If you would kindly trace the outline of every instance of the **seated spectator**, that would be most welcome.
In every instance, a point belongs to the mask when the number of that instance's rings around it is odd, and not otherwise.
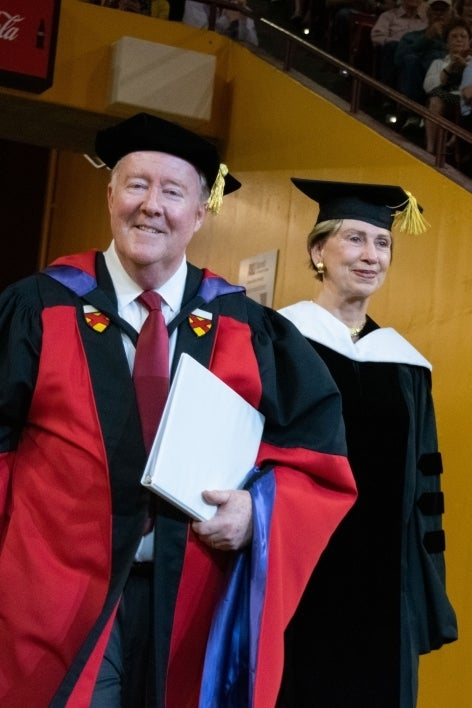
[[[466,66],[463,71],[461,83],[459,88],[460,94],[460,112],[461,116],[459,122],[460,126],[467,130],[472,132],[472,60]],[[458,166],[467,176],[472,176],[472,145],[462,140],[458,140],[458,145],[456,149],[458,156]]]
[[[258,46],[258,40],[254,20],[237,10],[225,9],[218,10],[215,25],[215,30],[236,40],[253,44]],[[186,0],[183,18],[183,23],[202,29],[208,29],[209,25],[209,6],[194,0]],[[247,7],[246,0],[234,0],[235,8],[240,7]]]
[[[205,4],[198,2],[195,0],[185,0],[185,5],[182,19],[183,23],[201,29],[208,29],[209,23],[209,6]]]
[[[463,70],[461,82],[459,89],[460,93],[460,112],[461,114],[460,125],[466,129],[472,132],[472,62],[469,62]]]
[[[471,57],[470,41],[472,34],[470,27],[463,19],[455,19],[447,27],[444,34],[448,49],[448,53],[445,58],[433,60],[426,74],[423,86],[428,98],[427,104],[432,113],[439,115],[444,115],[452,120],[456,119],[460,101],[459,89],[463,72]],[[437,146],[438,128],[436,124],[426,120],[425,124],[426,136],[426,150],[431,153],[435,153]]]
[[[254,20],[246,15],[236,10],[232,10],[225,8],[218,11],[215,27],[216,31],[238,41],[250,43],[257,46],[258,40]],[[235,7],[247,7],[246,0],[233,0]]]
[[[393,60],[396,48],[401,37],[410,32],[426,29],[427,23],[426,17],[427,11],[427,3],[422,0],[402,0],[398,6],[381,13],[371,31],[371,39],[376,51],[377,63],[377,73],[380,80],[388,86],[395,87],[395,76]]]
[[[427,12],[427,25],[425,29],[406,33],[399,41],[395,51],[394,60],[396,75],[396,87],[399,91],[412,100],[424,105],[426,100],[423,84],[426,73],[433,60],[444,57],[447,53],[447,46],[443,38],[444,28],[452,18],[451,0],[429,0]],[[407,117],[404,129],[415,121],[419,124],[419,117]]]

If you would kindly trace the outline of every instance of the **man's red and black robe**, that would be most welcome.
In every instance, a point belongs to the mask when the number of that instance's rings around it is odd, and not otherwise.
[[[137,336],[117,314],[115,294],[101,253],[90,252],[58,260],[45,271],[8,288],[0,298],[0,702],[11,708],[54,706],[87,706],[117,606],[139,542],[148,506],[148,491],[139,484],[146,461],[134,390],[122,342],[123,330],[132,338]],[[339,394],[324,364],[289,322],[276,313],[251,301],[236,287],[213,274],[190,265],[181,313],[171,326],[179,327],[173,368],[184,351],[209,368],[267,417],[257,463],[259,470],[249,484],[253,496],[255,527],[253,547],[239,553],[212,552],[191,533],[187,517],[163,501],[158,501],[155,530],[154,589],[156,611],[154,621],[157,706],[183,708],[204,705],[269,708],[275,704],[283,663],[283,633],[313,568],[332,533],[355,500],[355,487],[346,456]],[[228,636],[237,626],[241,639],[237,651],[229,645],[229,661],[221,663],[216,686],[210,678],[213,647],[221,641],[221,625]],[[189,318],[196,309],[207,313],[211,326],[205,335],[197,336]],[[221,604],[237,583],[235,614],[221,623]],[[212,433],[210,429],[197,454],[204,455]]]

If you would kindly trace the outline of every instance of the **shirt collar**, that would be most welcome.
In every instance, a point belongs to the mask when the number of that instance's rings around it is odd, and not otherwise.
[[[104,253],[105,262],[109,272],[116,293],[118,304],[118,310],[120,313],[141,294],[142,288],[133,281],[124,269],[117,255],[114,241],[112,241],[109,247]],[[161,296],[172,312],[176,313],[180,311],[184,292],[187,273],[187,263],[184,257],[182,262],[177,270],[172,277],[156,290]]]

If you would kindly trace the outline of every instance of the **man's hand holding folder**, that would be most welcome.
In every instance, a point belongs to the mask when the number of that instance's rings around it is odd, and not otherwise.
[[[242,489],[249,473],[253,468],[259,448],[264,425],[264,416],[221,380],[185,352],[180,359],[158,430],[141,481],[143,485],[166,499],[196,520],[204,523],[194,525],[195,532],[210,545],[217,544],[217,548],[232,549],[246,545],[251,537],[251,502],[249,493]]]
[[[228,491],[204,491],[203,496],[207,504],[217,505],[217,514],[209,520],[203,522],[197,521],[193,522],[192,527],[194,531],[204,543],[215,549],[222,550],[237,550],[249,544],[252,537],[252,503],[250,493],[244,490],[230,490]]]

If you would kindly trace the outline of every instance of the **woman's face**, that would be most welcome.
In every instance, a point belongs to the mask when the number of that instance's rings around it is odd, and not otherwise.
[[[469,48],[470,39],[467,30],[463,27],[456,27],[448,33],[447,40],[448,50],[449,54],[465,54]]]
[[[331,289],[339,296],[346,299],[368,298],[382,285],[391,261],[392,240],[390,231],[359,220],[345,219],[336,233],[331,234],[324,242],[314,245],[311,250],[311,256],[314,263],[322,261],[324,265],[323,287]]]

